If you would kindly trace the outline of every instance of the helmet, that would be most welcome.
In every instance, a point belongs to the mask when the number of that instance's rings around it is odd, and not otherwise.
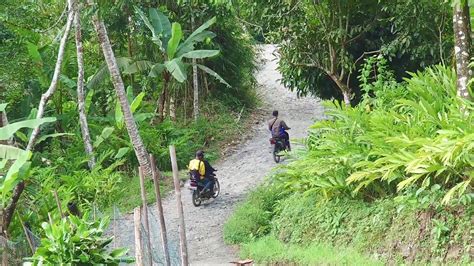
[[[199,149],[196,153],[196,157],[200,158],[204,157],[204,151],[200,150]]]

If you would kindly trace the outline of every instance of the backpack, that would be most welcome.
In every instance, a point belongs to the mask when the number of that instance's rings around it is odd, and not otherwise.
[[[193,169],[189,171],[190,179],[190,184],[192,187],[196,187],[198,182],[199,181],[201,176],[199,172],[200,164],[201,166],[202,161],[200,161],[198,165],[198,169]]]

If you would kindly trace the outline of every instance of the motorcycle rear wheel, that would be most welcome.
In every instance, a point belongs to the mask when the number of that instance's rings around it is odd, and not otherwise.
[[[201,197],[199,190],[200,189],[197,189],[193,191],[192,198],[193,205],[196,207],[200,206],[202,202]]]
[[[280,151],[279,145],[277,142],[274,147],[273,153],[273,157],[275,162],[278,163],[280,162],[280,157],[282,157],[278,154]]]

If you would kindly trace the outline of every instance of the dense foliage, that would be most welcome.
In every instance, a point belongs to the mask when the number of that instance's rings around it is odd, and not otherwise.
[[[56,191],[63,206],[75,208],[81,212],[108,211],[115,205],[126,212],[140,203],[137,173],[138,162],[127,126],[125,115],[113,85],[91,17],[97,11],[104,20],[126,91],[128,103],[146,150],[155,156],[158,168],[164,172],[171,169],[168,146],[176,145],[179,167],[184,168],[197,149],[205,149],[209,160],[217,160],[224,143],[241,134],[246,117],[258,102],[255,91],[255,51],[250,37],[235,15],[235,10],[224,1],[98,1],[96,6],[85,5],[85,1],[77,1],[81,12],[85,78],[85,100],[84,107],[91,137],[95,167],[89,169],[88,163],[92,157],[84,152],[83,133],[79,124],[77,83],[78,69],[74,34],[69,35],[56,91],[45,106],[47,118],[35,120],[42,94],[49,88],[68,11],[67,1],[53,1],[34,3],[27,1],[1,1],[0,6],[0,53],[5,59],[0,64],[0,143],[1,235],[26,250],[27,244],[20,218],[25,221],[31,234],[45,239],[41,245],[44,251],[57,244],[45,234],[46,230],[41,224],[49,220],[49,227],[70,237],[77,221],[61,220],[52,191]],[[167,21],[171,29],[160,36],[164,45],[160,46],[145,20],[151,10],[159,15],[158,20]],[[193,120],[193,82],[192,59],[196,59],[199,66],[197,74],[199,118]],[[32,129],[41,124],[41,135],[31,151],[27,151]],[[81,244],[69,259],[83,259],[91,253]],[[38,262],[60,263],[51,253],[34,256]],[[81,229],[100,232],[92,228],[99,225],[81,219]],[[156,72],[152,75],[141,67],[154,65]],[[166,76],[157,71],[166,64],[169,68]],[[79,232],[79,241],[88,241],[83,232]],[[159,121],[151,121],[157,112],[161,116]],[[147,181],[146,187],[151,193],[153,186]],[[106,241],[97,234],[97,242]],[[161,188],[170,189],[166,181]],[[94,263],[107,263],[95,259]],[[76,243],[78,239],[74,238],[70,244]]]
[[[366,93],[361,103],[353,108],[345,108],[331,107],[332,103],[328,104],[328,113],[332,119],[314,124],[308,140],[309,151],[299,160],[288,166],[288,171],[282,178],[283,185],[295,191],[301,190],[307,193],[319,192],[329,198],[341,194],[369,199],[379,198],[412,188],[419,189],[418,193],[437,184],[441,185],[447,192],[442,202],[446,203],[453,199],[468,202],[473,201],[473,175],[472,170],[473,108],[472,102],[466,102],[456,97],[455,77],[452,70],[444,67],[434,67],[415,74],[403,84],[397,84],[393,79],[383,80],[384,74],[378,75],[378,80],[365,87]],[[363,83],[366,78],[363,73],[361,79]],[[466,113],[464,108],[471,110]]]
[[[358,102],[360,85],[356,77],[365,56],[376,53],[381,54],[388,58],[398,80],[406,76],[406,71],[415,71],[432,64],[449,61],[453,47],[451,12],[451,5],[446,1],[386,1],[368,0],[346,1],[262,1],[243,2],[241,14],[247,20],[254,22],[249,26],[257,35],[261,32],[266,33],[268,41],[277,41],[280,46],[280,70],[283,76],[282,83],[301,94],[311,94],[326,99],[343,99],[343,93],[347,92],[354,102]]]

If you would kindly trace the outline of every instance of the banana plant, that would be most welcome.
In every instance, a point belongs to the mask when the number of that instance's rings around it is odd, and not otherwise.
[[[206,30],[217,21],[214,17],[203,24],[193,32],[183,41],[183,32],[180,24],[175,22],[171,24],[167,16],[155,8],[150,8],[148,18],[137,6],[135,9],[145,24],[151,32],[153,43],[157,45],[160,52],[165,61],[161,62],[153,62],[146,60],[136,61],[132,63],[125,69],[124,74],[132,74],[143,71],[149,71],[149,77],[158,77],[161,75],[164,81],[163,91],[167,90],[169,82],[173,79],[181,83],[187,80],[187,69],[190,64],[184,59],[201,59],[213,57],[219,54],[219,50],[195,50],[195,44],[214,38],[216,36],[213,32]],[[221,76],[211,69],[201,64],[196,64],[202,71],[212,76],[222,83],[229,87],[230,86]]]
[[[213,32],[206,30],[216,22],[216,18],[214,17],[203,24],[192,33],[183,41],[183,32],[180,24],[175,22],[171,24],[168,18],[161,12],[155,8],[150,8],[148,18],[140,9],[134,8],[141,18],[152,34],[152,41],[157,45],[165,60],[163,63],[155,63],[143,60],[132,63],[125,71],[126,74],[132,74],[142,70],[150,69],[149,76],[156,77],[165,71],[172,75],[173,78],[179,82],[184,82],[186,79],[186,68],[189,64],[184,61],[183,58],[192,59],[201,59],[213,57],[219,54],[219,50],[195,50],[195,45],[208,39],[212,39],[216,36]],[[196,65],[206,73],[214,77],[219,81],[227,86],[231,87],[222,77],[209,68],[200,64]]]
[[[1,206],[4,203],[8,196],[7,196],[15,186],[18,179],[26,176],[29,169],[31,155],[32,155],[31,151],[24,150],[10,145],[0,144],[0,184]],[[32,129],[45,123],[55,122],[57,118],[51,117],[45,117],[47,118],[35,119],[31,119],[9,124],[0,128],[0,142],[12,138],[17,131],[23,128],[30,128]],[[6,107],[6,104],[0,104],[0,112],[4,111]],[[3,169],[8,169],[4,171]]]

